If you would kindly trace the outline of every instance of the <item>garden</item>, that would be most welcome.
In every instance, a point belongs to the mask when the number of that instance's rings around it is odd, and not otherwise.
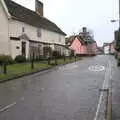
[[[15,59],[12,59],[12,57],[7,55],[0,55],[0,81],[3,81],[17,77],[28,74],[29,73],[40,72],[38,71],[48,69],[54,67],[55,67],[55,66],[69,63],[73,62],[77,60],[81,60],[79,59],[81,58],[74,56],[73,50],[70,55],[71,56],[66,57],[65,55],[61,55],[58,51],[52,51],[54,52],[50,52],[49,55],[45,53],[44,53],[45,55],[44,56],[40,56],[39,59],[34,58],[34,54],[33,57],[30,59],[26,59],[24,56],[20,55],[16,56]]]

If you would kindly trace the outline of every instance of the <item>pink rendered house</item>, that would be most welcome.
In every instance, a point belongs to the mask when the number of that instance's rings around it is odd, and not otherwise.
[[[85,42],[78,36],[73,36],[75,37],[72,36],[71,40],[70,38],[70,47],[69,48],[73,50],[74,50],[75,53],[79,55],[96,55],[97,53],[97,45],[95,41],[89,41],[86,45]]]
[[[76,54],[87,54],[87,50],[86,45],[82,45],[81,40],[79,40],[76,36],[72,43],[70,47],[70,49],[74,50]]]

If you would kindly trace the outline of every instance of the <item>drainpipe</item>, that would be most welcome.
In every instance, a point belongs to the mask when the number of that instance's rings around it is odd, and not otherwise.
[[[11,43],[9,33],[10,29],[9,24],[10,26],[9,20],[12,18],[8,18],[8,39],[9,47],[8,45],[9,49],[9,55],[12,56],[11,45]]]

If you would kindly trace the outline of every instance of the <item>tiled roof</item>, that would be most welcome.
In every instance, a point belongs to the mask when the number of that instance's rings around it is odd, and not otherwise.
[[[67,38],[66,39],[66,44],[70,46],[73,42],[75,39],[76,38],[80,41],[82,45],[86,45],[86,42],[88,44],[92,44],[97,42],[93,40],[86,41],[79,35],[74,35],[72,36],[71,36]]]
[[[46,18],[44,17],[40,17],[36,12],[26,8],[10,0],[4,0],[10,14],[11,14],[12,18],[19,21],[24,22],[31,25],[39,28],[43,28],[48,30],[51,31],[64,35],[66,35],[57,25]]]

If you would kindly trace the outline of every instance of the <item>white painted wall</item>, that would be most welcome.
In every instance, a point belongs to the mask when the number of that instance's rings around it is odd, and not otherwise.
[[[109,54],[109,46],[105,46],[104,48],[104,52],[105,54]]]
[[[115,44],[112,44],[110,49],[110,53],[113,53],[111,54],[115,53]]]
[[[65,45],[65,36],[57,33],[55,32],[50,31],[43,29],[42,30],[42,39],[44,42],[53,43]]]
[[[10,41],[11,45],[11,50],[12,58],[14,59],[17,55],[21,55],[21,41],[10,40],[12,41]],[[19,49],[15,48],[18,47],[19,47]]]
[[[1,0],[0,1],[0,54],[10,54],[10,45],[8,37],[8,20],[7,15],[2,5]]]
[[[45,29],[41,28],[41,37],[37,37],[37,28],[33,26],[29,25],[25,23],[14,20],[10,20],[9,23],[10,23],[9,36],[15,37],[19,37],[22,33],[23,35],[22,31],[22,27],[23,27],[25,28],[25,32],[23,33],[26,33],[30,39],[31,40],[45,42],[51,43],[55,43],[65,45],[65,36],[63,35],[61,35],[55,32],[49,31]]]
[[[23,41],[25,40],[20,41],[12,40],[10,41],[11,45],[11,54],[13,55],[11,55],[13,59],[18,55],[22,55],[22,41]],[[25,41],[26,43],[26,58],[29,58],[29,41]],[[19,49],[16,48],[19,47]]]
[[[25,28],[25,32],[24,33],[28,35],[26,36],[28,36],[30,40],[43,42],[52,43],[60,44],[65,45],[65,36],[57,33],[55,32],[49,31],[45,29],[41,28],[41,37],[37,37],[37,28],[35,27],[22,22],[14,20],[10,19],[12,20],[9,20],[9,37],[18,37],[22,35],[23,34],[22,30],[23,26]],[[15,44],[15,41],[12,41],[11,46],[12,44],[11,48],[12,46],[11,50],[12,48],[12,57],[15,58],[15,56],[21,54],[21,49],[20,49],[16,51],[16,47],[18,43],[18,45],[22,44],[17,41]],[[29,42],[26,41],[26,56],[28,59],[29,55]],[[53,44],[52,46],[51,44],[51,46],[53,50],[55,49]],[[22,43],[22,40],[21,41]]]

